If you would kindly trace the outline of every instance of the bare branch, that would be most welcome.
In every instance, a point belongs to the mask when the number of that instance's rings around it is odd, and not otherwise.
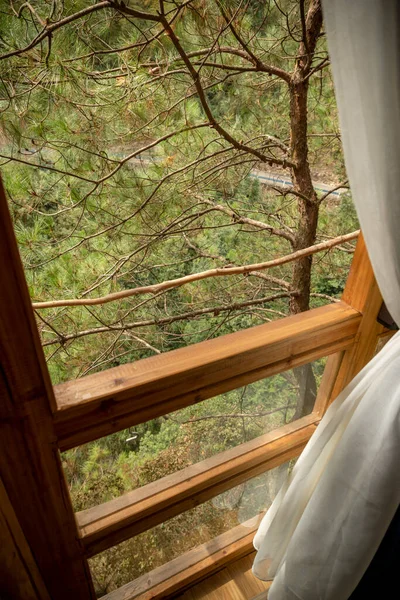
[[[172,280],[165,281],[161,283],[153,285],[139,287],[110,294],[102,297],[89,299],[70,299],[42,302],[36,302],[32,303],[33,309],[40,309],[66,306],[99,305],[141,294],[155,294],[162,291],[179,287],[186,284],[214,277],[237,275],[245,275],[254,271],[258,271],[282,265],[303,258],[310,256],[316,253],[330,249],[340,244],[357,238],[361,230],[357,230],[348,234],[336,237],[332,240],[326,241],[273,260],[261,263],[257,263],[235,267],[217,268],[189,275]]]
[[[202,198],[202,201],[212,206],[215,210],[223,213],[229,216],[235,223],[240,224],[246,224],[269,232],[270,234],[279,236],[287,240],[293,244],[294,242],[294,236],[288,232],[284,230],[275,228],[261,221],[241,216],[236,212],[222,205],[214,204],[212,201]]]
[[[319,204],[320,203],[322,202],[334,192],[343,188],[349,188],[348,182],[347,180],[337,185],[329,190],[318,199]]]
[[[176,422],[182,425],[191,424],[201,421],[213,419],[241,418],[258,418],[268,416],[284,410],[292,409],[296,408],[296,404],[289,404],[266,412],[258,413],[237,413],[229,414],[207,415],[183,421],[176,420]]]
[[[138,336],[131,333],[129,333],[129,337],[130,337],[136,341],[143,345],[147,348],[153,351],[154,353],[159,354],[162,352],[157,348],[152,345],[142,338]]]
[[[296,291],[291,292],[283,292],[267,297],[260,298],[239,303],[232,304],[200,309],[169,317],[150,319],[142,321],[127,323],[122,323],[89,329],[70,334],[63,335],[58,338],[43,342],[43,346],[50,346],[58,343],[63,345],[67,342],[80,338],[95,334],[104,333],[109,333],[115,331],[127,331],[138,328],[156,325],[157,326],[162,326],[184,320],[192,319],[209,314],[216,316],[222,312],[232,312],[243,308],[267,303],[278,299],[287,298],[296,295]],[[277,311],[270,311],[274,313]]]
[[[279,77],[285,81],[286,83],[290,83],[290,74],[282,69],[269,65],[264,64],[250,49],[239,34],[232,22],[232,19],[229,18],[224,9],[221,3],[217,0],[217,4],[224,19],[228,25],[232,33],[236,39],[240,44],[248,56],[250,61],[254,64],[257,70],[265,72],[270,75],[274,75]]]
[[[340,302],[340,299],[334,297],[327,294],[319,293],[310,293],[310,296],[324,299],[328,300],[331,302],[336,303]]]
[[[123,1],[113,0],[115,1],[110,1],[110,5],[115,9],[120,12],[140,19],[153,21],[158,22],[160,21],[160,17],[154,14],[140,11],[129,7]],[[181,11],[182,5],[176,8]]]
[[[249,274],[249,276],[255,277],[267,281],[272,284],[277,285],[284,288],[285,289],[289,290],[291,288],[291,284],[282,279],[269,275],[260,272],[254,271]]]
[[[165,17],[161,16],[160,20],[171,40],[191,75],[201,104],[206,115],[210,122],[210,125],[227,141],[234,147],[247,152],[255,156],[264,163],[279,165],[285,167],[295,166],[291,161],[266,156],[261,152],[251,147],[244,144],[236,139],[218,123],[213,114],[208,103],[201,83],[199,74],[192,64],[170,24]]]

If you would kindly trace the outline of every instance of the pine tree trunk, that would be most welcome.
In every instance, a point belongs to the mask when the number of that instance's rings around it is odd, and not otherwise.
[[[291,79],[290,88],[291,159],[295,165],[292,169],[292,176],[294,191],[297,196],[299,218],[297,231],[295,235],[294,252],[315,244],[318,221],[319,206],[317,196],[313,186],[308,156],[308,144],[307,140],[308,122],[307,109],[310,65],[322,24],[322,17],[320,0],[314,0],[310,5],[305,23],[306,37],[300,45],[297,63]],[[296,292],[291,298],[290,309],[292,314],[297,314],[309,309],[311,281],[312,256],[294,262],[292,277],[292,291]],[[314,405],[316,394],[316,383],[311,365],[305,365],[294,370],[299,386],[299,398],[297,408],[293,420],[311,412]]]

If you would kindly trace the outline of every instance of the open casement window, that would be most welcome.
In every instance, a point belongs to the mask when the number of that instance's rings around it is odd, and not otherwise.
[[[148,530],[163,527],[163,523],[174,523],[177,532],[176,555],[104,597],[110,600],[170,598],[235,560],[252,552],[252,542],[261,512],[267,508],[267,496],[259,503],[251,501],[253,490],[266,484],[268,471],[292,462],[300,454],[331,401],[375,353],[376,345],[391,333],[376,321],[382,302],[361,235],[358,241],[348,281],[341,301],[273,322],[114,368],[53,387],[46,366],[5,197],[1,189],[0,208],[0,368],[1,423],[0,494],[0,567],[1,591],[11,598],[66,600],[88,600],[96,597],[88,563],[119,545],[132,543],[132,548],[141,548],[140,536]],[[296,406],[291,407],[289,422],[272,421],[242,443],[195,455],[191,464],[98,506],[89,506],[75,515],[62,469],[61,452],[158,417],[185,410],[192,405],[215,397],[249,385],[261,385],[265,379],[328,356],[313,409],[296,415]],[[229,514],[230,530],[214,529],[210,532],[183,532],[188,539],[185,546],[179,538],[179,515],[190,510],[195,524],[204,510],[212,511],[217,507]],[[238,517],[237,502],[244,489],[248,490],[247,512]]]

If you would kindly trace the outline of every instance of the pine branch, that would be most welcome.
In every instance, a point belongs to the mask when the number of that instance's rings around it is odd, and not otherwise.
[[[114,4],[108,0],[99,2],[92,6],[90,6],[54,23],[46,23],[41,32],[26,46],[4,54],[0,56],[0,61],[14,56],[23,54],[35,47],[48,37],[55,31],[68,24],[92,13],[111,7]]]
[[[229,216],[235,223],[240,224],[246,224],[262,230],[268,231],[271,235],[275,235],[283,238],[287,240],[292,244],[294,244],[295,239],[293,235],[288,232],[284,230],[275,228],[261,221],[252,218],[244,217],[232,210],[222,205],[214,204],[213,202],[203,198],[202,201],[212,206],[215,210],[223,213]]]
[[[200,102],[212,128],[216,131],[235,148],[246,152],[253,155],[264,163],[279,165],[285,168],[296,166],[292,162],[285,159],[280,159],[268,157],[261,152],[249,146],[247,146],[235,138],[219,124],[212,111],[209,105],[201,82],[199,73],[194,67],[170,24],[165,17],[161,15],[160,20],[164,28],[182,59],[192,77]]]

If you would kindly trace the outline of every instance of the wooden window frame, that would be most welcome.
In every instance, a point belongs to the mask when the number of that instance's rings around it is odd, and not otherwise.
[[[0,353],[0,534],[5,541],[3,553],[11,553],[16,559],[0,567],[0,582],[5,585],[10,597],[20,598],[21,588],[27,600],[95,600],[87,558],[192,507],[299,454],[332,400],[373,355],[378,337],[389,333],[375,321],[382,301],[361,235],[358,242],[342,301],[294,316],[122,366],[54,387],[51,383],[40,341],[4,192],[0,182]],[[276,430],[97,507],[74,515],[58,452],[76,446],[330,354],[312,414]],[[244,553],[250,552],[249,536],[240,536],[218,553],[188,566],[188,571],[176,569],[176,560],[157,570],[164,599]],[[125,586],[107,597],[111,600],[158,597],[144,594],[125,595]],[[215,540],[188,553],[192,558],[205,552]],[[221,539],[232,540],[235,533],[227,532]],[[137,580],[130,588],[139,590]],[[186,564],[188,552],[181,560]]]
[[[250,441],[216,455],[100,505],[77,513],[77,524],[88,556],[92,556],[177,515],[193,508],[225,491],[242,483],[299,455],[314,431],[320,418],[314,413]]]
[[[163,600],[181,593],[200,580],[213,574],[228,564],[237,560],[249,554],[254,551],[253,540],[262,516],[261,514],[210,540],[210,541],[187,552],[177,558],[138,578],[103,596],[101,600]]]
[[[361,320],[361,314],[345,303],[339,302],[265,324],[113,368],[59,385],[54,387],[56,402],[55,423],[60,449],[65,450],[160,416],[292,368],[350,347],[354,344]]]

